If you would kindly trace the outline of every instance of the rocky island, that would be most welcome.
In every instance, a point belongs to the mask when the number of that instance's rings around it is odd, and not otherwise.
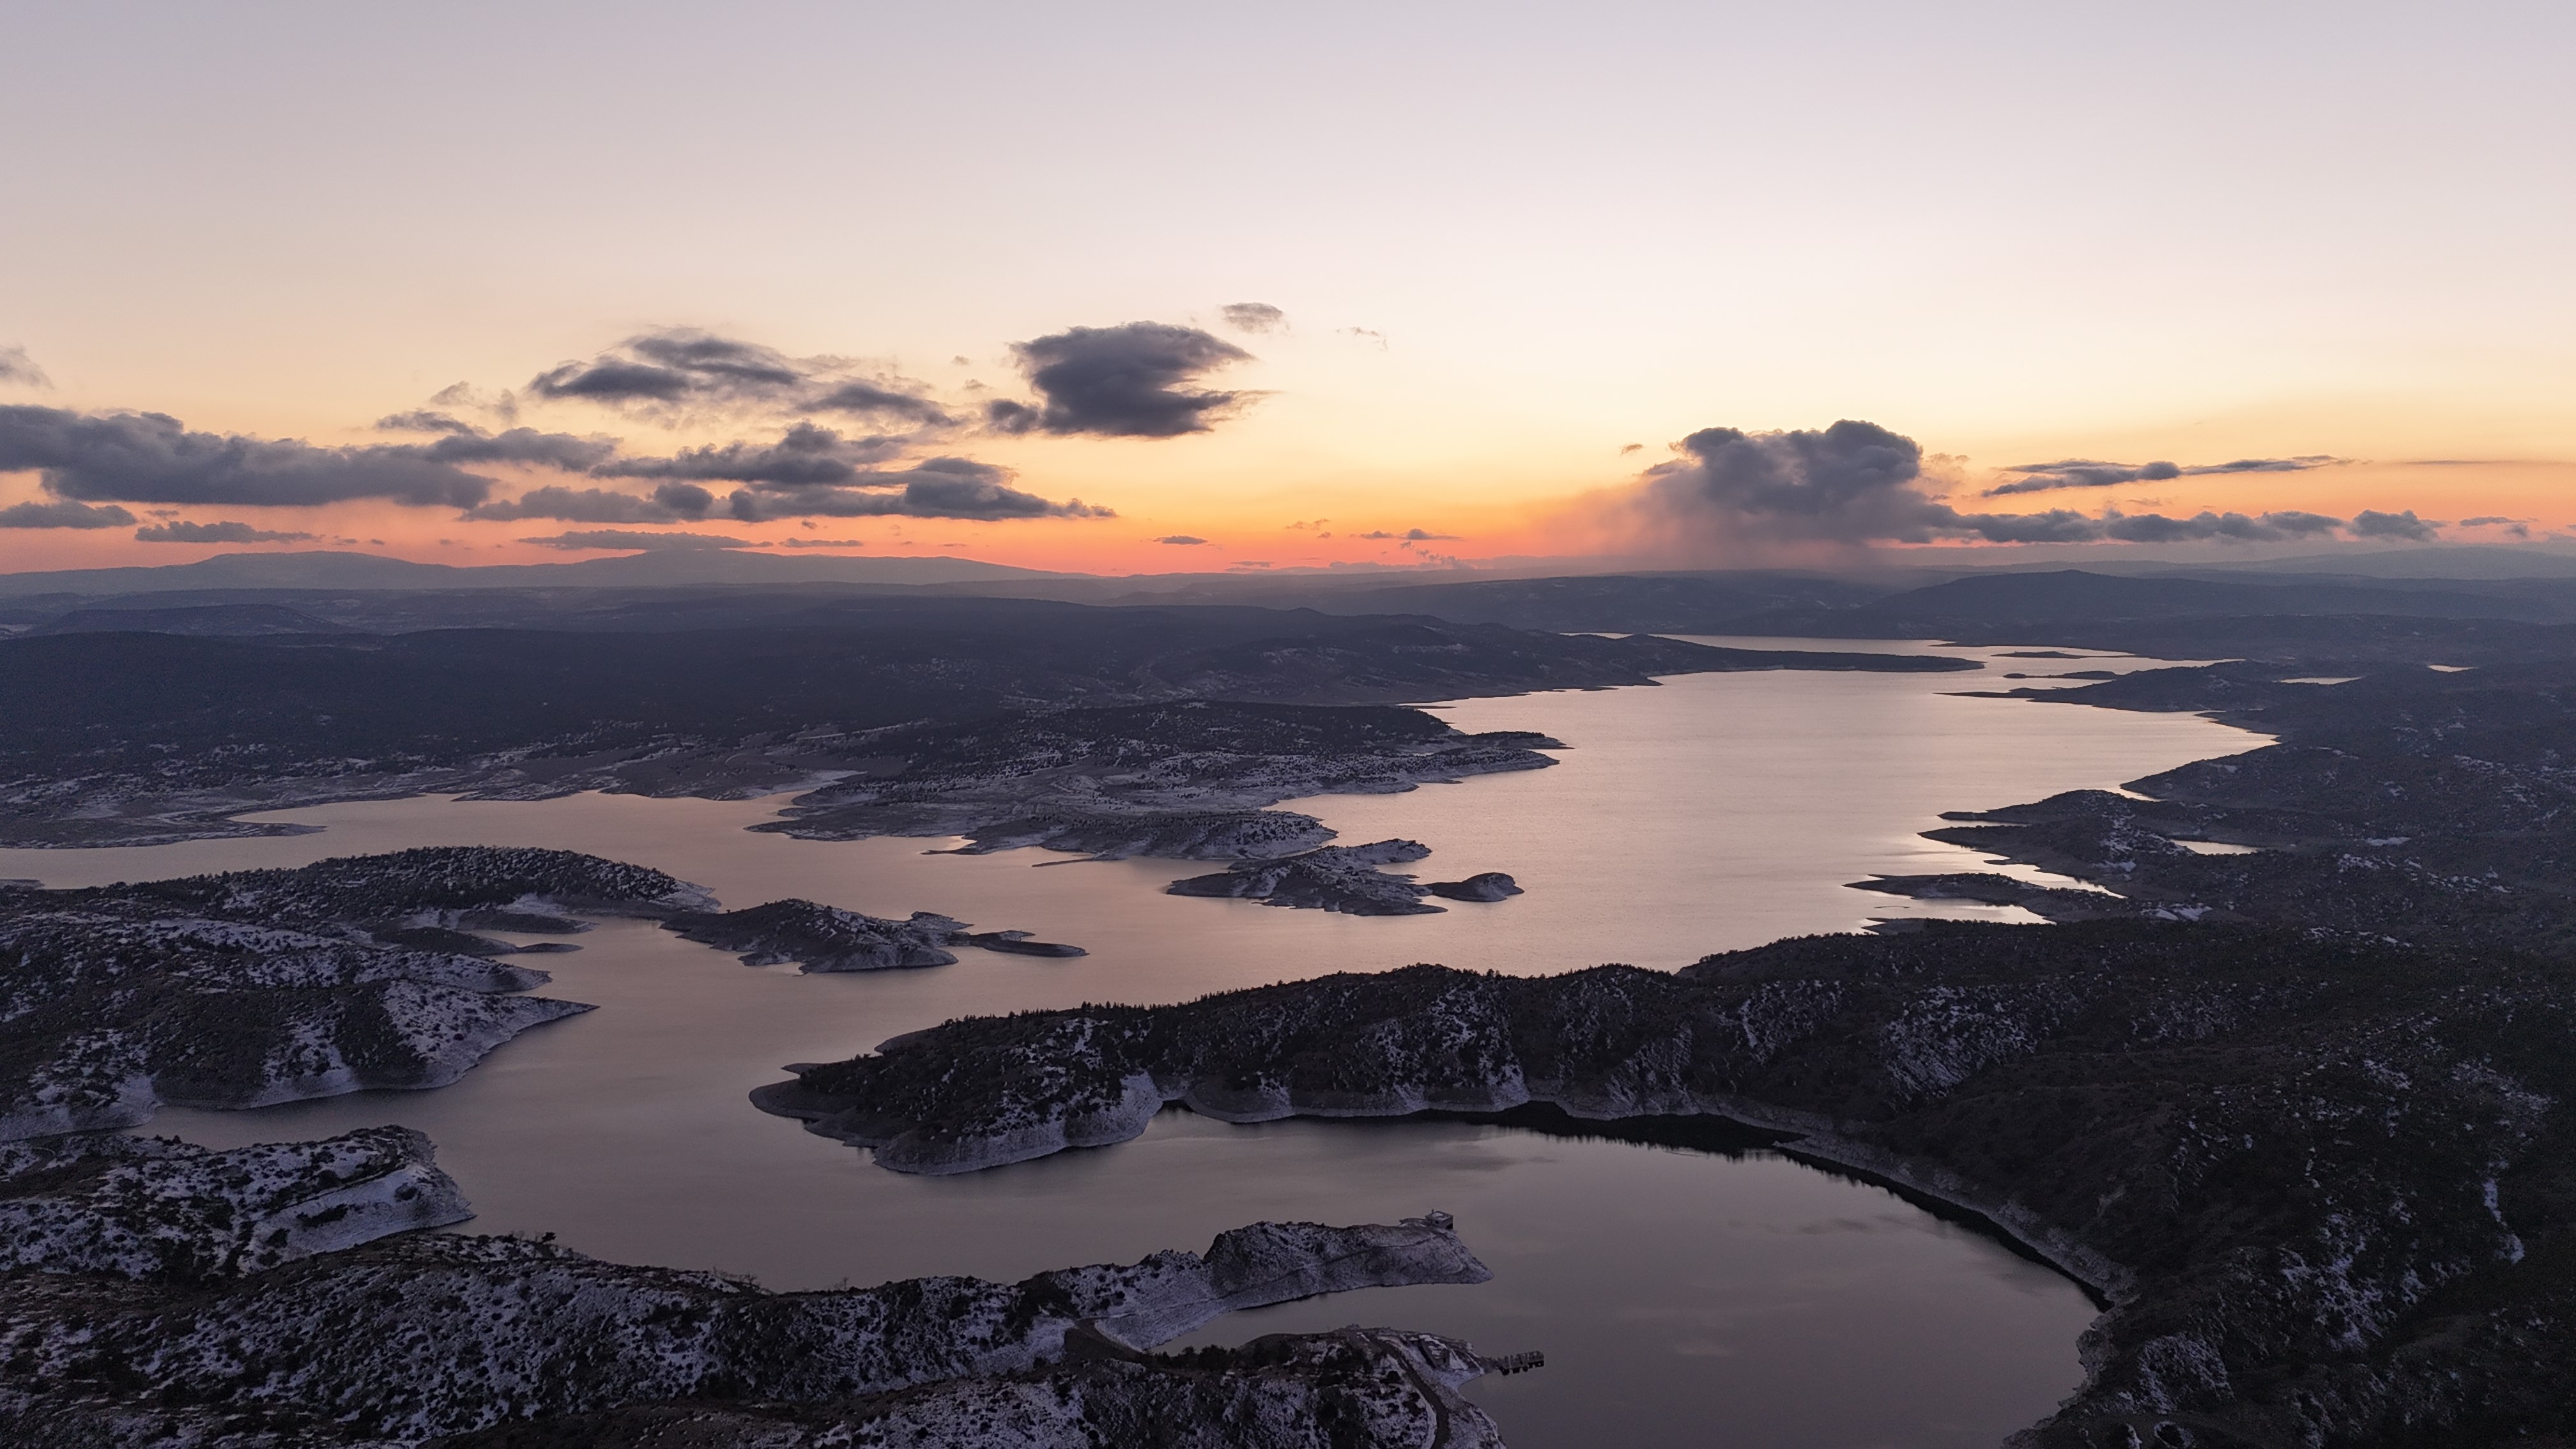
[[[1009,953],[1068,958],[1087,954],[1079,947],[1031,939],[1023,931],[975,932],[964,922],[930,912],[914,912],[906,921],[895,921],[793,898],[729,913],[689,912],[667,917],[660,925],[692,941],[739,953],[744,964],[758,966],[795,963],[805,972],[845,972],[949,965],[958,959],[946,948],[963,945]]]
[[[1175,881],[1166,890],[1176,895],[1254,900],[1266,905],[1334,911],[1357,915],[1433,914],[1445,908],[1427,903],[1425,895],[1488,904],[1522,892],[1509,874],[1490,871],[1462,881],[1416,884],[1411,876],[1387,872],[1381,867],[1423,860],[1432,852],[1418,842],[1393,839],[1355,846],[1325,846],[1284,857],[1238,861],[1224,871]]]

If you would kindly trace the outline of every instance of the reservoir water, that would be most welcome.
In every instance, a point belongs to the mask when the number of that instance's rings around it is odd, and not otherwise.
[[[930,854],[949,840],[802,841],[745,831],[783,803],[586,796],[518,803],[415,799],[279,812],[318,833],[134,849],[0,852],[0,874],[63,886],[266,866],[423,844],[529,844],[577,849],[658,867],[711,888],[731,907],[796,895],[884,915],[926,909],[1089,947],[1090,957],[1052,961],[969,951],[943,969],[834,976],[751,968],[638,922],[606,922],[572,955],[518,958],[556,974],[546,992],[600,1007],[507,1044],[456,1086],[420,1094],[367,1094],[243,1113],[168,1111],[147,1128],[222,1147],[398,1120],[428,1132],[481,1214],[470,1230],[546,1232],[602,1258],[737,1271],[784,1290],[951,1271],[994,1278],[1203,1244],[1219,1229],[1267,1217],[1363,1222],[1444,1208],[1497,1274],[1491,1284],[1354,1294],[1225,1319],[1194,1342],[1362,1321],[1454,1333],[1490,1351],[1545,1350],[1545,1370],[1473,1386],[1518,1449],[1598,1444],[1796,1446],[1989,1444],[2042,1415],[2079,1380],[2074,1340],[2094,1311],[2076,1285],[1997,1242],[1882,1191],[1766,1152],[1701,1152],[1452,1122],[1219,1124],[1173,1110],[1136,1142],[957,1178],[905,1178],[744,1102],[783,1062],[841,1057],[952,1016],[1106,1001],[1169,1001],[1242,985],[1424,961],[1529,974],[1617,960],[1669,970],[1710,952],[1912,912],[2027,919],[2008,909],[1920,904],[1845,887],[1869,874],[1986,867],[1974,854],[1918,838],[1942,813],[2120,782],[2262,741],[2202,719],[1959,695],[2004,686],[2000,673],[2137,667],[2130,659],[2026,660],[1962,649],[1990,663],[1983,675],[1755,673],[1675,677],[1658,687],[1462,701],[1441,708],[1461,729],[1539,729],[1567,743],[1557,767],[1395,795],[1294,801],[1354,843],[1400,835],[1431,845],[1430,879],[1509,870],[1528,894],[1431,916],[1365,919],[1160,893],[1189,863]]]

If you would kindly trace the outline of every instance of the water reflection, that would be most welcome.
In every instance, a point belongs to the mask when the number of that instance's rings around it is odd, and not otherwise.
[[[266,865],[429,843],[535,843],[661,866],[740,905],[795,894],[888,915],[924,908],[1090,947],[1076,962],[966,952],[955,967],[844,977],[750,968],[637,922],[607,922],[574,955],[527,959],[557,973],[551,993],[602,1007],[513,1042],[455,1086],[428,1094],[373,1094],[246,1113],[170,1112],[153,1127],[222,1146],[399,1120],[427,1130],[481,1212],[477,1230],[549,1232],[602,1257],[742,1271],[783,1289],[950,1271],[1006,1278],[1069,1263],[1133,1258],[1265,1216],[1358,1222],[1446,1208],[1497,1273],[1487,1286],[1398,1290],[1267,1310],[1216,1326],[1211,1338],[1363,1320],[1457,1333],[1493,1350],[1545,1349],[1547,1370],[1478,1386],[1520,1449],[1596,1443],[1804,1445],[1989,1443],[2043,1413],[2076,1383],[2075,1336],[2093,1312],[2074,1285],[1979,1234],[1870,1185],[1820,1172],[1744,1142],[1661,1146],[1471,1122],[1221,1124],[1168,1112],[1137,1142],[959,1178],[904,1178],[744,1104],[784,1061],[830,1059],[956,1015],[1109,1000],[1174,1000],[1235,986],[1428,959],[1522,973],[1617,961],[1672,968],[1705,953],[1904,911],[2011,916],[1987,907],[1911,903],[1843,888],[1866,874],[1982,867],[1974,854],[1918,838],[1940,814],[2117,782],[2260,741],[2202,720],[1958,696],[1993,677],[1773,673],[1682,677],[1659,688],[1459,702],[1445,711],[1462,729],[1541,729],[1572,744],[1557,768],[1392,796],[1304,802],[1352,842],[1403,835],[1431,844],[1437,877],[1508,869],[1530,893],[1432,916],[1370,920],[1160,894],[1185,867],[1136,861],[1028,868],[1053,857],[925,855],[944,841],[805,842],[744,832],[776,804],[586,796],[530,804],[411,799],[283,813],[320,834],[132,850],[0,851],[0,873],[62,885]]]

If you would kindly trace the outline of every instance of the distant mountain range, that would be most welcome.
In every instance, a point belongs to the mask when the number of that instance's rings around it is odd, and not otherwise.
[[[55,594],[95,597],[164,592],[258,589],[397,590],[632,588],[808,584],[928,587],[993,586],[998,592],[1096,601],[1150,595],[1267,602],[1380,595],[1370,607],[1396,611],[1430,591],[1537,580],[1552,572],[1539,560],[1518,560],[1508,569],[1453,572],[1380,569],[1262,574],[1222,573],[1115,576],[1031,569],[951,557],[784,556],[722,549],[668,551],[547,564],[450,565],[342,551],[289,551],[224,554],[185,564],[0,573],[0,598]],[[2576,552],[2544,546],[2462,546],[2343,552],[2227,563],[2156,563],[2134,559],[2029,561],[1936,567],[1915,556],[1871,568],[1812,571],[1706,571],[1618,569],[1601,560],[1568,560],[1556,567],[1575,578],[1643,577],[1722,584],[1744,604],[1851,602],[1961,576],[2069,570],[2134,576],[2307,575],[2353,578],[2486,580],[2576,578]]]
[[[986,597],[1134,607],[1247,606],[1341,615],[1408,615],[1542,631],[2010,641],[2083,636],[2097,646],[2192,658],[2318,653],[2332,636],[2358,657],[2418,651],[2432,635],[2451,641],[2460,659],[2529,645],[2514,628],[2576,626],[2576,559],[2537,549],[2445,547],[2256,562],[2234,566],[1928,569],[1912,563],[1871,572],[1594,572],[1552,577],[1457,571],[1321,575],[1166,574],[1118,577],[1048,572],[955,558],[787,557],[708,550],[537,564],[454,566],[343,552],[239,553],[186,564],[0,575],[0,635],[130,632],[229,636],[395,634],[438,628],[645,629],[807,625],[809,612],[872,598]]]
[[[654,587],[788,583],[839,583],[921,585],[1076,577],[965,559],[837,556],[787,557],[710,549],[650,553],[558,563],[467,566],[423,563],[363,553],[306,551],[225,554],[186,564],[0,574],[0,597],[58,593],[96,596],[215,589],[368,589],[443,590],[473,588]]]

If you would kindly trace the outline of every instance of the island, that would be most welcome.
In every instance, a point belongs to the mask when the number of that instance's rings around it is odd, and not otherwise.
[[[1416,883],[1411,876],[1386,871],[1381,867],[1418,861],[1429,857],[1430,849],[1416,841],[1393,839],[1356,846],[1326,846],[1283,857],[1236,861],[1224,871],[1178,880],[1166,888],[1168,894],[1252,900],[1270,906],[1315,909],[1370,916],[1436,913],[1445,908],[1427,903],[1425,896],[1489,904],[1522,893],[1510,874],[1489,871],[1461,881]]]

